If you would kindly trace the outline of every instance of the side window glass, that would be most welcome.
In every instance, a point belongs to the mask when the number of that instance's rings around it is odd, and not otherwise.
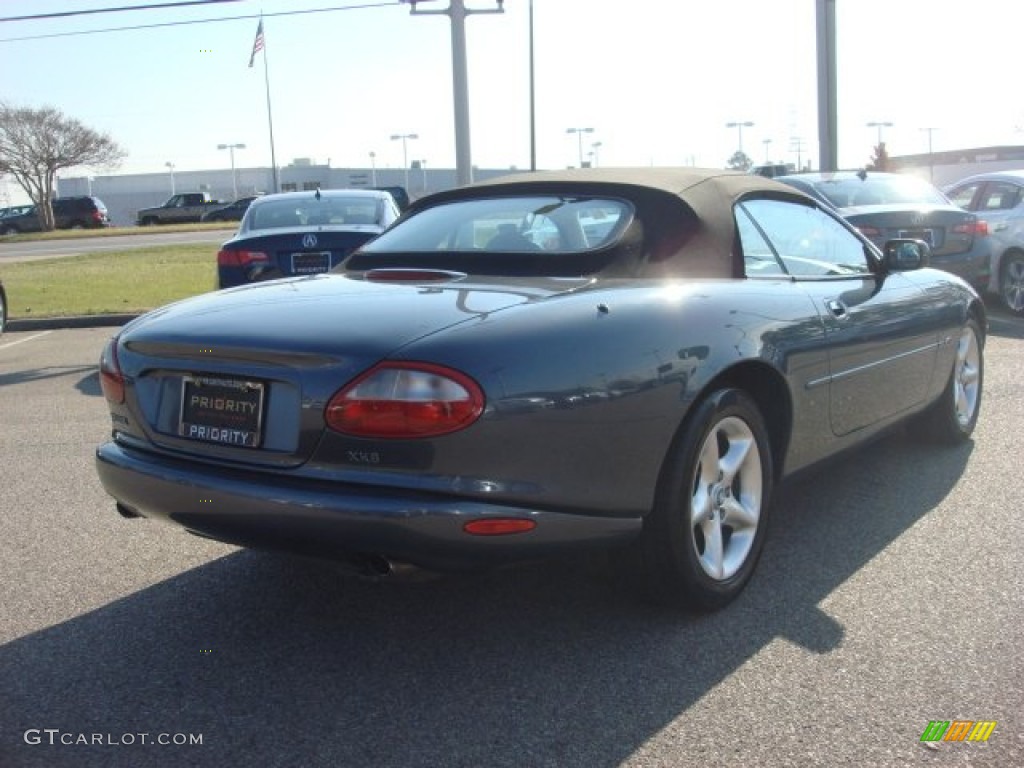
[[[952,202],[959,207],[969,210],[976,210],[971,204],[980,185],[976,183],[964,186],[952,191],[949,196]]]
[[[792,202],[776,200],[749,200],[740,204],[764,233],[778,255],[786,271],[792,276],[821,277],[846,276],[869,273],[869,265],[864,243],[834,218],[819,208]]]
[[[736,224],[744,259],[746,276],[755,277],[767,275],[771,276],[785,274],[772,248],[754,224],[742,206],[738,206],[735,210]]]
[[[1010,210],[1016,206],[1019,200],[1020,192],[1019,188],[1011,184],[994,182],[989,184],[985,194],[981,199],[977,208],[979,212],[991,211]]]

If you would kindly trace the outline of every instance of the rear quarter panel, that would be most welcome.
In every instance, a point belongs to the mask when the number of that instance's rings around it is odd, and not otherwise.
[[[392,358],[438,362],[468,373],[483,387],[488,402],[484,415],[468,429],[425,443],[363,440],[327,433],[315,459],[320,468],[339,465],[338,478],[505,500],[534,507],[612,515],[642,515],[651,508],[659,475],[673,439],[695,400],[733,367],[754,362],[777,373],[797,398],[804,398],[802,381],[825,375],[827,362],[820,319],[807,296],[769,281],[724,280],[687,283],[630,281],[522,305],[489,314],[412,343],[393,354]],[[827,433],[827,395],[814,391],[800,405],[800,431]],[[475,298],[469,290],[464,300],[471,308]]]

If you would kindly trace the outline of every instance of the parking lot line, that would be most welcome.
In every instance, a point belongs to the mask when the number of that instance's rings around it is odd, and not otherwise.
[[[2,350],[35,339],[45,336],[53,332],[52,330],[47,330],[21,339],[3,344],[0,344],[0,350]]]

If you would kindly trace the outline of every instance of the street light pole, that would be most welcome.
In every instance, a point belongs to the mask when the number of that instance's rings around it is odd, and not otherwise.
[[[165,162],[165,166],[169,169],[171,185],[171,196],[175,195],[175,181],[174,172],[175,164],[169,161]]]
[[[744,127],[753,127],[754,123],[751,121],[735,121],[726,123],[726,128],[737,128],[738,132],[738,151],[741,155],[743,153],[742,134]]]
[[[497,0],[497,9],[465,9],[464,0],[449,0],[449,8],[442,10],[419,10],[416,6],[417,0],[401,0],[411,5],[411,15],[434,15],[441,14],[449,16],[451,25],[453,76],[453,98],[455,114],[456,168],[457,184],[462,186],[472,182],[472,168],[469,111],[468,80],[465,26],[465,18],[471,14],[504,13],[503,4],[504,0]]]
[[[376,163],[375,159],[376,157],[376,153],[372,151],[368,153],[369,155],[371,163],[371,185],[375,187],[377,186],[377,182]]]
[[[802,159],[803,139],[800,137],[790,137],[790,150],[796,152],[797,156],[797,164],[796,169],[798,172],[803,170]]]
[[[877,128],[877,142],[879,146],[883,143],[883,128],[893,127],[894,123],[887,121],[874,121],[866,123],[869,128],[873,127]]]
[[[529,18],[529,111],[530,133],[530,171],[536,171],[536,124],[535,91],[534,17],[533,0],[529,0],[528,14]]]
[[[593,167],[598,167],[599,157],[599,150],[603,145],[603,143],[599,141],[592,143]]]
[[[409,167],[407,147],[407,141],[411,139],[418,139],[418,134],[414,133],[408,133],[404,134],[394,134],[390,137],[392,141],[401,139],[403,148],[403,165],[405,169],[405,189],[408,190],[409,186]]]
[[[921,131],[927,132],[928,136],[928,149],[929,171],[929,177],[930,181],[934,181],[933,143],[933,132],[937,129],[934,127],[922,127]]]
[[[229,151],[232,175],[234,199],[238,200],[237,178],[234,159],[234,149],[245,149],[246,145],[243,143],[238,143],[236,144],[219,144],[217,149],[221,150],[228,149]]]
[[[582,138],[584,133],[590,134],[594,132],[594,130],[591,126],[587,128],[568,128],[566,132],[568,134],[576,134],[578,139],[578,149],[579,167],[583,168],[583,159]]]

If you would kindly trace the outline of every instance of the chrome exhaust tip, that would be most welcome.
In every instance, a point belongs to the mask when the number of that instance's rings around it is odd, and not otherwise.
[[[433,574],[413,564],[399,561],[395,561],[383,555],[374,553],[368,553],[355,556],[351,559],[351,563],[360,577],[370,581],[395,580],[406,581],[430,578]]]

